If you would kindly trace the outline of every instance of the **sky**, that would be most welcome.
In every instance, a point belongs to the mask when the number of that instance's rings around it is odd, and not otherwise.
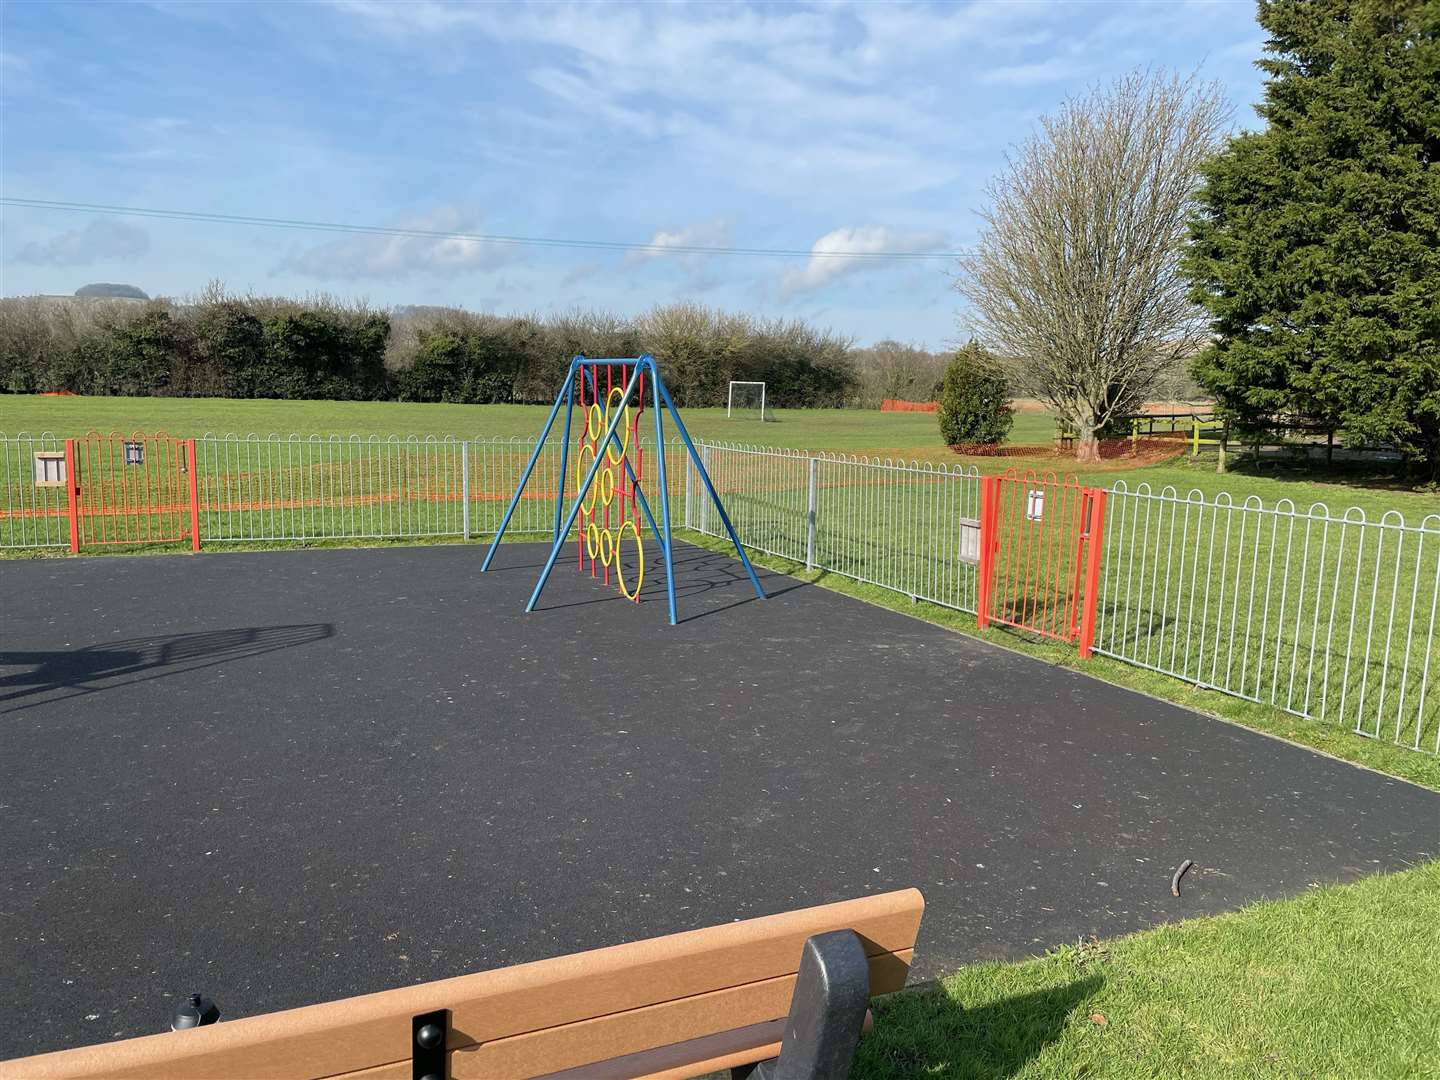
[[[323,291],[380,305],[443,304],[504,313],[600,309],[626,315],[676,300],[812,322],[866,344],[886,337],[938,349],[963,337],[954,257],[978,238],[988,183],[1040,118],[1065,99],[1141,66],[1169,69],[1220,82],[1241,126],[1253,126],[1262,38],[1250,0],[810,4],[461,4],[343,0],[326,3],[6,3],[0,5],[0,193],[7,197],[453,233],[648,244],[646,251],[503,244],[450,236],[334,233],[0,205],[0,295],[68,294],[89,281],[133,283],[153,295],[192,296],[217,279],[231,291],[299,296]],[[787,250],[788,256],[673,252],[674,246]],[[933,259],[835,258],[849,252],[929,254]]]

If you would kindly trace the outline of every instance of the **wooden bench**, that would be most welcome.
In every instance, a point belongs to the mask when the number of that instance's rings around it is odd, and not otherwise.
[[[693,1077],[761,1062],[755,1077],[844,1077],[848,1072],[871,996],[900,990],[907,977],[924,903],[918,890],[903,890],[265,1015],[1,1062],[0,1080],[100,1077],[122,1080],[343,1077],[355,1080],[489,1080],[544,1076],[554,1080]]]

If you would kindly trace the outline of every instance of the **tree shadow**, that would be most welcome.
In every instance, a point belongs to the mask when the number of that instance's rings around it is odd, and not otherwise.
[[[61,700],[308,644],[334,636],[333,623],[247,627],[111,641],[73,649],[44,651],[0,650],[0,669],[15,669],[0,673],[0,703],[14,703],[0,713],[12,712],[41,702]]]
[[[1049,1045],[1059,1039],[1076,1008],[1104,985],[1103,976],[1095,973],[1062,986],[1012,996],[977,1008],[967,1008],[935,984],[896,994],[875,1004],[875,1030],[861,1042],[853,1076],[858,1080],[924,1075],[955,1080],[1002,1080],[1017,1074]]]
[[[1337,448],[1337,453],[1347,453],[1345,457],[1327,463],[1323,456],[1324,447],[1320,445],[1315,453],[1304,456],[1273,450],[1263,451],[1259,459],[1248,448],[1227,464],[1227,473],[1271,479],[1283,479],[1384,491],[1423,492],[1429,479],[1423,469],[1400,460],[1377,460],[1348,457],[1348,453]]]

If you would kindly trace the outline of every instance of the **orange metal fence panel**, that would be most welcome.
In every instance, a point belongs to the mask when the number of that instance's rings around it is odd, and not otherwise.
[[[992,623],[1028,631],[1058,641],[1079,643],[1081,656],[1089,656],[1093,644],[1105,498],[1105,492],[1047,474],[1026,473],[983,478],[982,489],[978,621],[981,628]]]
[[[193,440],[176,439],[163,434],[92,434],[66,442],[69,484],[70,546],[73,552],[87,546],[141,545],[186,542],[199,550],[198,493]]]

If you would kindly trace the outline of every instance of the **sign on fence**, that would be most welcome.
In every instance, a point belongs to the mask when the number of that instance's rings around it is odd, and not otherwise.
[[[65,486],[68,475],[66,467],[65,453],[61,451],[36,451],[34,455],[34,486],[41,488],[57,488]]]

